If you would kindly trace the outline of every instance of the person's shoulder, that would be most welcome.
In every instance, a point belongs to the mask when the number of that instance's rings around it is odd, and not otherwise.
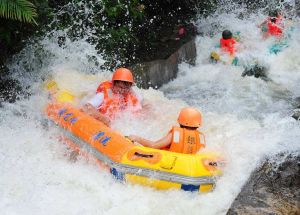
[[[111,88],[113,84],[112,85],[112,81],[105,81],[101,82],[97,88],[96,92],[98,93],[102,92],[106,89],[107,89]]]

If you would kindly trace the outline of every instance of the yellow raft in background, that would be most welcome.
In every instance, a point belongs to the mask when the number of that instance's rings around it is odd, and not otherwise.
[[[219,167],[220,158],[219,154],[211,152],[201,152],[195,155],[191,155],[172,152],[134,145],[130,140],[106,126],[101,122],[84,113],[72,105],[74,98],[70,92],[66,91],[58,91],[56,102],[50,102],[46,108],[46,113],[48,117],[64,130],[64,136],[66,137],[83,152],[90,154],[98,161],[107,166],[112,174],[118,179],[127,182],[149,186],[161,189],[168,189],[173,188],[188,191],[194,191],[205,192],[212,191],[215,186],[216,178],[222,174],[222,172]]]

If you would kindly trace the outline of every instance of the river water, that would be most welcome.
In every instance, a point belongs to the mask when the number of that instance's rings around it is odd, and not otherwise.
[[[92,94],[100,81],[109,79],[111,74],[107,71],[100,71],[98,66],[92,62],[90,56],[94,56],[100,64],[104,62],[93,46],[82,40],[74,42],[67,40],[64,48],[57,45],[57,36],[62,32],[56,32],[52,39],[46,38],[39,41],[39,45],[29,45],[9,66],[23,86],[31,86],[27,89],[32,95],[28,98],[22,98],[14,104],[5,104],[0,110],[0,214],[168,214],[225,214],[230,205],[239,192],[253,170],[258,167],[263,159],[279,152],[294,151],[299,150],[300,124],[291,117],[294,99],[300,95],[300,37],[299,20],[294,20],[295,27],[289,40],[289,46],[277,55],[270,55],[266,49],[273,41],[262,41],[257,25],[264,19],[264,15],[260,13],[249,15],[243,19],[238,19],[239,11],[221,14],[204,19],[199,19],[196,25],[203,35],[196,38],[197,54],[196,66],[191,66],[184,63],[180,65],[178,78],[159,89],[138,90],[149,107],[148,111],[133,121],[129,112],[113,123],[112,127],[126,134],[138,134],[154,140],[165,134],[171,126],[176,123],[176,118],[180,108],[188,105],[196,107],[203,112],[204,124],[201,130],[206,134],[208,149],[222,151],[227,161],[223,176],[218,182],[214,192],[202,195],[180,191],[160,191],[136,185],[122,184],[114,180],[109,173],[102,170],[94,163],[81,157],[75,162],[70,161],[66,147],[58,139],[60,131],[47,124],[42,113],[48,98],[41,83],[43,78],[51,76],[63,87],[71,90],[77,95],[84,95],[81,104]],[[268,82],[252,77],[241,78],[243,67],[226,65],[210,65],[208,59],[209,53],[213,50],[220,36],[220,32],[226,28],[241,32],[240,59],[251,61],[255,55],[269,70],[269,77],[273,80]],[[42,54],[38,47],[42,47]]]

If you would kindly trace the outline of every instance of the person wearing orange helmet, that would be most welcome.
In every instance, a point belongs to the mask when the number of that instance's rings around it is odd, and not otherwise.
[[[132,87],[134,83],[134,79],[132,73],[129,69],[125,68],[117,68],[113,74],[111,81],[107,81],[100,83],[97,89],[95,96],[88,101],[86,105],[83,106],[83,111],[87,113],[102,122],[108,126],[110,125],[111,119],[114,119],[117,113],[121,111],[129,108],[134,111],[141,109],[141,97],[137,93],[133,91]]]
[[[167,135],[156,141],[151,141],[135,135],[130,135],[128,138],[133,141],[139,143],[144,146],[159,149],[163,149],[168,150],[174,152],[188,154],[196,154],[200,150],[204,148],[206,144],[205,141],[205,135],[197,130],[202,124],[202,116],[200,112],[194,108],[188,107],[182,109],[177,120],[180,126],[173,126],[171,130],[169,131]]]

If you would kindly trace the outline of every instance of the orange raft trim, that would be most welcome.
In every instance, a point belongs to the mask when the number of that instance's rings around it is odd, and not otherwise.
[[[88,143],[93,147],[103,154],[107,155],[112,161],[116,162],[120,162],[122,159],[122,155],[126,153],[130,149],[135,145],[130,141],[122,136],[122,135],[112,131],[101,122],[96,120],[90,116],[85,114],[79,110],[74,108],[68,104],[49,104],[46,109],[47,114],[54,122],[58,124],[65,129],[68,130],[76,136],[83,140],[84,142]],[[108,143],[109,141],[109,147],[106,147]]]
[[[136,146],[128,139],[119,133],[107,127],[101,122],[86,114],[78,109],[67,103],[49,103],[45,111],[48,117],[60,127],[64,129],[64,135],[80,147],[80,149],[85,150],[92,155],[98,160],[109,166],[112,174],[119,179],[151,186],[161,189],[175,188],[192,191],[196,190],[202,192],[207,191],[211,191],[215,185],[216,177],[219,177],[222,173],[218,166],[219,157],[212,153],[204,152],[194,155],[190,155],[149,148],[148,147]]]

